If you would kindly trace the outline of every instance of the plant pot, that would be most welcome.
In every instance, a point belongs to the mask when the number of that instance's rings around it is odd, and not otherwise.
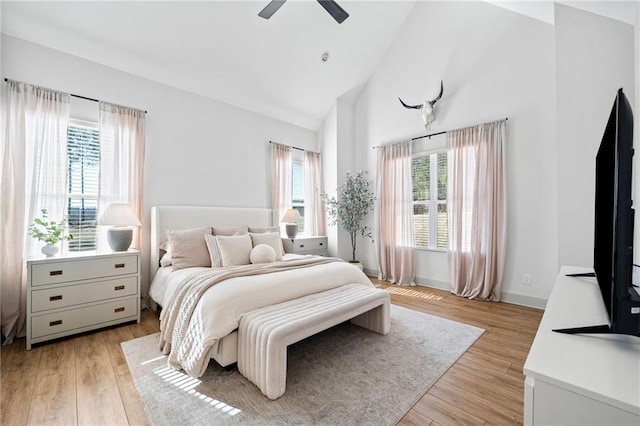
[[[359,262],[361,261],[355,260],[349,260],[348,262],[358,268],[362,271],[363,271],[363,265]]]
[[[59,249],[59,247],[55,244],[51,244],[49,243],[42,247],[41,252],[47,257],[51,257],[58,253]]]

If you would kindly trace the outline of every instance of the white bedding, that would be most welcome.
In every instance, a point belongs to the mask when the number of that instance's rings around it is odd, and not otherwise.
[[[204,267],[197,267],[174,270],[171,265],[167,267],[161,267],[158,269],[149,289],[149,295],[159,306],[164,306],[164,298],[167,291],[172,292],[181,281],[192,273],[211,270],[210,268]],[[292,254],[283,254],[283,261],[299,259],[303,257],[302,255]]]
[[[337,261],[311,266],[259,275],[233,277],[220,282],[210,287],[204,294],[196,306],[189,324],[189,329],[186,338],[189,344],[188,350],[171,348],[170,364],[175,368],[183,368],[190,376],[198,377],[204,374],[210,357],[220,339],[237,329],[242,315],[259,308],[346,285],[352,283],[373,287],[371,281],[357,268],[343,261]],[[163,268],[156,275],[150,292],[154,300],[166,307],[177,286],[182,280],[211,273],[212,268],[192,268],[170,272]],[[300,259],[312,256],[295,256],[287,259]],[[284,260],[275,264],[289,262]]]

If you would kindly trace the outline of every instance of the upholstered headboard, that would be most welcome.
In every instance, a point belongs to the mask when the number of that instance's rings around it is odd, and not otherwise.
[[[279,224],[275,211],[271,209],[259,208],[227,207],[185,206],[155,206],[151,208],[150,273],[150,279],[152,280],[159,266],[160,254],[160,245],[167,240],[166,230],[178,230],[209,226],[217,226],[224,227],[245,225],[259,227],[275,226]]]

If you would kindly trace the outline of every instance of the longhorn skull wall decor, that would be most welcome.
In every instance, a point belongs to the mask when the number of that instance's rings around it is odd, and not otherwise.
[[[443,94],[443,82],[441,79],[441,86],[439,95],[431,101],[426,101],[419,105],[408,105],[399,98],[400,101],[403,106],[408,109],[419,109],[425,124],[425,129],[429,131],[431,123],[435,120],[435,105],[438,100],[440,100]]]

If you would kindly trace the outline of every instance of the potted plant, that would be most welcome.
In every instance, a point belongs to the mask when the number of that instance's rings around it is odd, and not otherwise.
[[[33,237],[41,241],[45,242],[45,246],[40,251],[48,257],[55,255],[59,250],[57,243],[60,241],[73,239],[73,235],[65,234],[66,223],[67,221],[65,217],[60,221],[48,221],[48,213],[47,209],[42,209],[41,214],[42,218],[35,218],[33,223],[29,226],[28,233]]]
[[[375,201],[375,197],[371,188],[371,182],[367,177],[367,171],[361,170],[354,175],[347,171],[346,182],[337,189],[337,199],[322,193],[321,197],[330,220],[329,225],[334,225],[338,224],[349,233],[352,247],[352,259],[348,262],[359,264],[359,262],[356,258],[356,244],[358,235],[372,239],[372,229],[362,223],[364,219],[370,211],[373,211]]]

